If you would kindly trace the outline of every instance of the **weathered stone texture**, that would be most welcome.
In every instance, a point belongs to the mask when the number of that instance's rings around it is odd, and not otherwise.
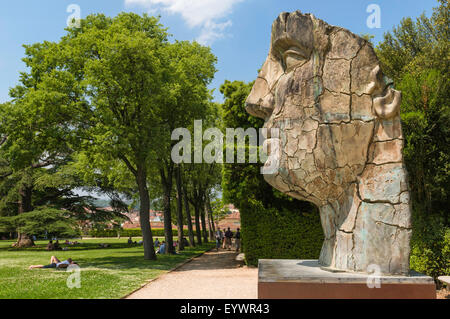
[[[338,93],[350,93],[350,61],[343,59],[335,60],[327,59],[325,63],[324,69],[323,80],[324,87],[329,90]]]
[[[369,44],[365,44],[361,49],[356,57],[352,60],[351,71],[351,81],[352,93],[359,95],[366,93],[367,87],[372,80],[369,75],[373,69],[379,65],[379,63],[373,49]]]
[[[409,269],[409,253],[405,253],[404,249],[408,249],[397,244],[404,242],[408,242],[411,234],[411,230],[402,228],[392,223],[395,211],[391,204],[377,203],[367,203],[363,202],[360,208],[357,222],[354,233],[354,249],[359,254],[354,254],[355,262],[355,271],[364,272],[370,264],[374,264],[379,266],[382,273],[387,274],[406,274]]]
[[[350,121],[350,96],[345,94],[334,93],[326,90],[320,98],[320,105],[322,110],[323,118],[323,123],[335,123],[346,122]]]
[[[328,58],[333,59],[351,59],[355,58],[362,45],[362,40],[358,37],[354,35],[350,32],[346,30],[340,30],[330,35],[331,41],[331,49],[328,55]]]
[[[351,119],[354,120],[370,121],[375,119],[375,114],[373,113],[372,106],[372,97],[369,95],[365,95],[359,96],[356,94],[352,94],[351,107]]]
[[[402,158],[403,140],[397,140],[386,141],[382,142],[376,142],[372,143],[370,151],[369,159],[369,163],[373,163],[379,165],[389,163],[402,162]]]
[[[346,271],[367,272],[369,266],[374,264],[380,267],[382,274],[407,274],[411,228],[410,202],[402,156],[403,139],[398,109],[402,95],[389,87],[380,69],[379,62],[371,45],[350,31],[329,25],[311,15],[295,12],[281,14],[273,24],[271,50],[248,99],[246,108],[250,114],[264,118],[266,128],[280,128],[280,139],[271,139],[272,150],[279,149],[279,165],[273,173],[264,175],[266,181],[279,190],[295,198],[312,202],[319,207],[325,238],[319,260],[322,265],[328,268]],[[272,164],[273,159],[269,159],[264,166]]]
[[[400,196],[402,192],[406,192],[407,190],[406,176],[404,168],[402,164],[394,164],[376,165],[368,164],[365,169],[361,177],[361,180],[359,186],[359,193],[362,200],[371,202],[382,201],[389,202],[393,204],[400,203]]]

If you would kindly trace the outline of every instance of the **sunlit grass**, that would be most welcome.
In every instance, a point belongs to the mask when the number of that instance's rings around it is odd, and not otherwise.
[[[39,298],[73,299],[80,298],[121,298],[139,287],[147,281],[165,273],[184,261],[209,249],[215,244],[211,243],[187,249],[178,255],[158,255],[157,261],[148,261],[143,258],[143,246],[128,247],[127,238],[117,239],[83,239],[78,246],[69,246],[69,251],[45,251],[47,241],[36,241],[37,248],[15,249],[11,248],[12,241],[0,241],[0,299],[7,298],[24,298],[28,299]],[[52,255],[56,256],[61,260],[71,258],[80,264],[81,270],[81,288],[68,288],[66,282],[70,273],[64,270],[50,269],[40,269],[28,270],[29,265],[35,264],[48,264]],[[103,249],[98,247],[98,243],[108,243],[112,247]],[[134,237],[133,241],[139,241],[141,238]]]

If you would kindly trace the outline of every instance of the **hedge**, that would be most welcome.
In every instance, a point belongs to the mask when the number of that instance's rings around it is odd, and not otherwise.
[[[89,232],[89,236],[96,237],[118,237],[118,231],[116,230],[110,229],[100,230],[94,229]],[[122,229],[119,231],[121,237],[141,237],[142,233],[140,228],[131,228],[129,229]],[[152,235],[154,236],[163,237],[165,236],[164,231],[164,229],[152,229]],[[173,236],[178,236],[178,230],[173,228],[172,233],[173,231]],[[184,235],[188,237],[188,230],[184,230]],[[196,233],[194,230],[194,237]]]
[[[283,210],[270,209],[264,208],[262,204],[258,201],[250,200],[240,206],[242,232],[243,252],[245,253],[246,263],[252,265],[258,265],[258,259],[318,259],[324,238],[320,220],[320,214],[316,211],[305,213],[285,209]]]
[[[413,210],[413,226],[411,243],[410,268],[418,272],[423,273],[432,277],[435,279],[440,276],[450,276],[450,228],[444,226],[442,220],[428,216],[424,217],[419,214],[417,210]]]

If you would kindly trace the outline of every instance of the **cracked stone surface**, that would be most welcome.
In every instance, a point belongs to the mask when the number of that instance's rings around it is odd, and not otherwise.
[[[270,150],[279,150],[278,156],[280,160],[276,173],[265,175],[266,181],[279,190],[295,198],[312,202],[319,207],[325,238],[319,260],[324,269],[366,273],[370,264],[378,265],[382,274],[409,274],[409,245],[411,234],[410,200],[407,185],[407,176],[402,157],[403,137],[399,113],[401,93],[393,89],[391,81],[382,74],[379,62],[370,43],[358,36],[343,28],[329,25],[311,15],[297,11],[292,13],[282,13],[273,23],[271,45],[268,57],[247,100],[246,109],[252,115],[265,119],[265,128],[279,128],[281,138],[268,140]],[[270,143],[278,143],[276,147],[270,147]]]

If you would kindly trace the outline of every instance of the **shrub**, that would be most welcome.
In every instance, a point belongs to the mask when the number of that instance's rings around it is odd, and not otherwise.
[[[268,209],[264,208],[260,202],[251,200],[241,206],[242,239],[243,243],[243,251],[245,254],[247,264],[254,265],[258,265],[258,259],[318,259],[324,237],[321,226],[319,213],[315,211],[307,213],[300,213],[299,211]]]
[[[445,228],[442,223],[436,219],[427,218],[425,219],[415,219],[413,226],[413,234],[411,242],[410,268],[414,270],[423,273],[432,277],[436,280],[437,277],[444,275],[450,275],[450,228]]]

